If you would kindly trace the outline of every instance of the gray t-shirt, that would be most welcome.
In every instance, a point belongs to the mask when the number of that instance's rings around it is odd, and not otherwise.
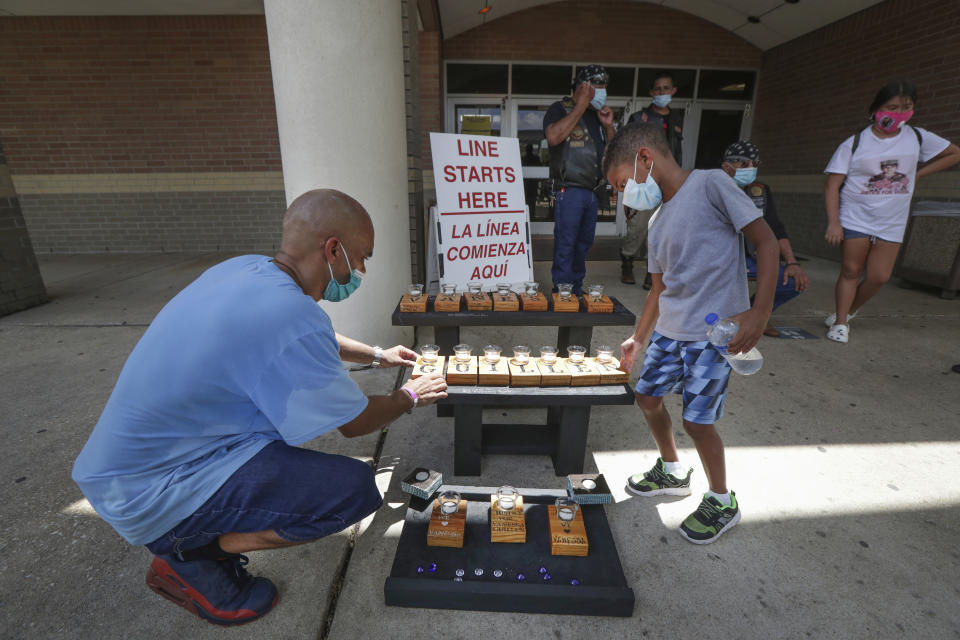
[[[746,311],[749,307],[744,245],[740,230],[755,219],[762,217],[762,213],[730,177],[721,170],[693,170],[677,193],[660,207],[649,222],[648,243],[648,272],[661,273],[666,287],[659,299],[659,318],[655,329],[662,335],[675,340],[693,341],[706,339],[705,316],[713,311],[723,318]]]

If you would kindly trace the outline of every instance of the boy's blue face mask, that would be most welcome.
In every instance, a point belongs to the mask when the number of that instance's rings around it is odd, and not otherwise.
[[[734,179],[739,186],[743,187],[748,186],[756,181],[757,173],[757,167],[750,167],[748,168],[737,168],[735,171]]]
[[[357,290],[362,282],[363,275],[359,270],[351,268],[350,279],[346,284],[339,283],[333,273],[330,263],[328,261],[328,268],[330,272],[331,278],[323,294],[323,299],[332,302],[339,302],[348,298],[353,292]],[[343,251],[349,268],[350,264],[348,255],[341,242],[340,247]]]
[[[635,170],[634,177],[628,179],[623,192],[623,205],[631,208],[642,211],[655,209],[660,203],[662,199],[662,193],[660,188],[652,177],[653,162],[651,162],[650,171],[644,182],[638,184],[635,180],[638,158],[638,154],[635,159]]]

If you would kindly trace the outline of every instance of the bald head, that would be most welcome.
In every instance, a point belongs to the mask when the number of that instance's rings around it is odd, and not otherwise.
[[[303,257],[315,250],[320,250],[326,240],[331,237],[349,241],[368,236],[372,239],[373,233],[373,225],[369,215],[360,203],[345,193],[332,189],[319,189],[306,192],[295,199],[288,208],[283,218],[281,250],[291,256]]]

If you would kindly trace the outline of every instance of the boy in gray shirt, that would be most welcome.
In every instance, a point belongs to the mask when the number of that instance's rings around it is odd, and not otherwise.
[[[711,543],[741,519],[735,494],[727,489],[723,443],[714,425],[722,414],[731,367],[716,348],[706,340],[705,316],[712,312],[737,320],[741,331],[726,347],[731,354],[749,351],[758,342],[772,309],[779,254],[776,238],[755,205],[722,170],[685,172],[674,160],[661,129],[644,122],[624,126],[608,144],[602,168],[613,188],[624,192],[624,205],[639,209],[659,208],[650,219],[648,237],[648,263],[653,282],[634,334],[621,345],[621,368],[630,371],[650,338],[635,394],[661,455],[650,471],[630,476],[627,489],[638,495],[689,495],[692,470],[680,464],[670,418],[661,398],[670,391],[682,393],[684,429],[694,441],[710,486],[699,506],[680,526],[680,535],[697,544]],[[757,289],[753,308],[749,303],[743,234],[755,245],[758,265]]]

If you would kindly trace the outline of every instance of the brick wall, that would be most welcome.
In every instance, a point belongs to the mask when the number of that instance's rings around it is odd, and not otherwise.
[[[486,24],[445,40],[442,53],[446,59],[572,61],[642,64],[705,65],[716,67],[758,67],[761,62],[761,51],[743,39],[712,23],[687,13],[648,3],[619,0],[577,0],[543,5],[490,20]]]
[[[149,17],[0,17],[0,131],[12,173],[74,173],[174,171],[280,171],[281,163],[264,16],[155,16]]]
[[[415,281],[422,282],[425,276],[425,238],[423,220],[423,191],[421,141],[421,120],[419,106],[420,91],[419,86],[419,35],[415,3],[405,0],[401,0],[401,12],[403,23],[404,74],[408,185],[408,201],[411,267],[411,274]]]
[[[790,233],[796,251],[834,259],[840,254],[823,241],[826,222],[822,191],[824,180],[822,172],[839,143],[867,125],[866,112],[876,92],[891,78],[906,77],[918,85],[918,99],[913,122],[955,142],[960,142],[960,83],[955,76],[960,64],[960,5],[956,0],[887,0],[879,4],[765,52],[761,70],[753,132],[762,154],[761,177],[773,185],[779,212]],[[960,200],[960,172],[955,168],[918,183],[915,198],[927,200]]]
[[[0,146],[0,316],[16,312],[46,302],[46,293],[33,250],[31,240],[26,228],[19,201],[15,192],[6,162],[2,146]]]
[[[444,132],[443,110],[442,59],[442,45],[439,31],[425,31],[419,33],[419,100],[421,131],[421,146],[423,167],[432,169],[431,150],[429,136],[430,131]]]

